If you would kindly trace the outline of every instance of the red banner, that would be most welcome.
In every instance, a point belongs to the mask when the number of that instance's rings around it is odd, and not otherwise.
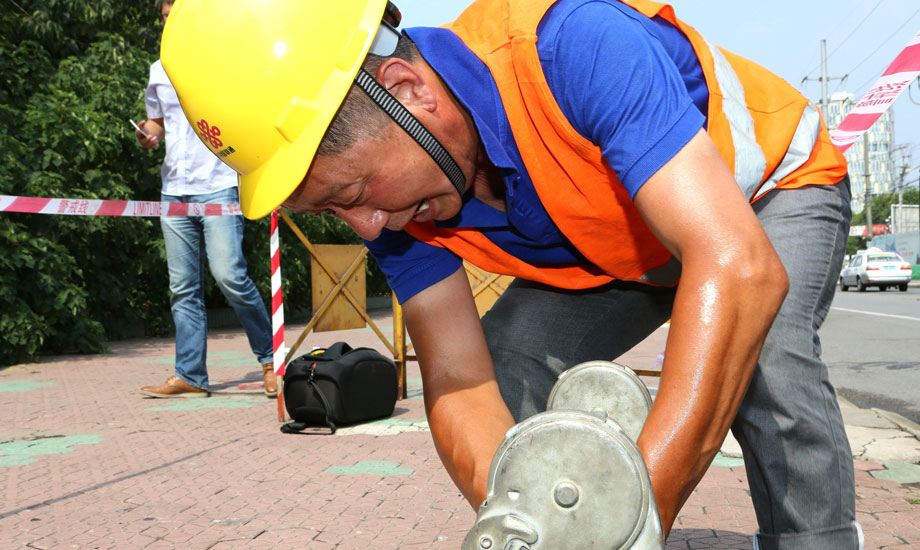
[[[847,149],[868,130],[881,115],[885,113],[903,91],[907,89],[920,72],[920,33],[919,31],[889,66],[872,88],[864,95],[836,129],[829,133],[831,140],[842,152]]]
[[[242,216],[239,204],[196,203],[187,203],[111,200],[41,198],[0,195],[0,212],[10,212],[57,215],[102,216],[147,217],[228,216]]]

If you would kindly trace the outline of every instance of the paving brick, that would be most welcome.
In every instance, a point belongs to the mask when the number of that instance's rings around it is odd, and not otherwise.
[[[0,425],[0,442],[93,436],[95,442],[71,446],[66,452],[36,456],[31,464],[0,467],[0,550],[29,548],[233,550],[239,549],[380,550],[457,550],[476,516],[444,471],[431,442],[421,398],[399,401],[392,421],[340,429],[336,435],[288,435],[280,433],[276,402],[257,393],[231,393],[260,379],[243,332],[218,329],[210,337],[211,377],[222,392],[207,400],[208,408],[189,408],[190,403],[142,398],[135,390],[142,385],[161,382],[171,373],[172,340],[150,339],[111,343],[112,353],[104,356],[62,356],[0,370],[0,382],[25,379],[34,388],[27,392],[0,392],[0,408],[9,422]],[[678,516],[667,548],[750,548],[757,528],[743,467],[711,467]],[[867,549],[920,547],[920,507],[909,500],[920,498],[920,489],[870,475],[886,467],[878,462],[857,461],[858,517],[866,532]],[[311,334],[302,346],[327,346],[337,340],[384,350],[369,330]],[[390,476],[384,471],[339,476],[326,470],[374,461],[412,472]],[[418,366],[410,364],[409,377],[413,395],[420,394]],[[635,359],[655,361],[660,343],[653,343],[654,353],[636,353]],[[385,316],[379,325],[392,326]]]

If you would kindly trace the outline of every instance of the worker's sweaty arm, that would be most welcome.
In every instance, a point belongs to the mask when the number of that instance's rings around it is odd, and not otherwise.
[[[461,268],[450,276],[407,300],[403,307],[408,330],[415,348],[422,375],[426,410],[436,448],[444,465],[454,482],[475,510],[486,497],[487,480],[492,458],[508,429],[514,425],[514,421],[499,392],[492,362],[465,271]]]
[[[732,422],[752,376],[763,342],[788,288],[786,272],[753,211],[708,135],[701,130],[681,151],[645,183],[635,197],[635,204],[656,236],[682,262],[682,273],[675,299],[659,390],[637,443],[647,463],[664,530],[667,535],[676,515],[714,458]]]

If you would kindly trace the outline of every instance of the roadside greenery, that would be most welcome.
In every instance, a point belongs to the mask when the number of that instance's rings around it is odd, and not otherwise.
[[[138,145],[127,119],[145,119],[143,97],[150,63],[157,59],[160,31],[154,2],[135,3],[112,0],[11,0],[0,14],[0,195],[64,198],[159,200],[159,168],[164,148],[147,151]],[[106,341],[132,335],[166,335],[172,328],[168,299],[168,279],[159,219],[56,216],[4,213],[0,215],[0,366],[31,360],[40,354],[70,351],[93,353],[104,351]],[[285,226],[281,231],[286,310],[291,314],[310,307],[309,256]],[[267,303],[270,298],[268,220],[248,222],[244,242],[251,275]],[[311,240],[318,243],[360,243],[345,225],[333,219],[296,216],[295,220]],[[368,281],[369,294],[385,294],[386,284],[378,270],[372,270]],[[206,298],[210,308],[226,305],[218,289],[210,280]]]
[[[891,215],[891,206],[898,203],[899,198],[897,192],[889,194],[872,197],[872,211],[873,225],[885,223]],[[872,240],[865,237],[848,237],[846,254],[854,255],[859,250],[867,249],[867,241]],[[905,188],[902,197],[903,204],[920,204],[920,191],[916,188]],[[851,225],[865,225],[867,221],[867,212],[864,210],[853,215]]]

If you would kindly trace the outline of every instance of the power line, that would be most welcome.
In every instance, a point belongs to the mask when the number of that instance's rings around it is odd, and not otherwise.
[[[913,99],[912,90],[912,86],[908,85],[908,96],[911,102],[917,105],[920,105],[920,102],[917,101]],[[918,84],[918,88],[920,88],[920,78],[913,80]]]
[[[881,75],[884,71],[877,71],[870,79],[866,81],[862,84],[855,88],[857,90],[864,90],[866,86],[870,84],[875,82]]]
[[[910,16],[894,31],[874,50],[854,67],[848,71],[848,75],[852,73],[863,64],[867,61],[895,36],[898,32],[918,14],[920,14],[920,8]],[[858,90],[873,82],[881,75],[884,69],[876,73],[874,77],[862,85],[857,88]]]
[[[836,87],[834,88],[833,92],[835,92],[839,90],[846,84],[848,75],[845,75],[838,83]]]
[[[881,4],[883,0],[879,0],[877,4],[871,9],[869,13],[862,17],[860,22],[827,56],[828,60],[835,52],[839,50],[846,41],[862,26]],[[810,70],[806,72],[806,77],[820,67],[820,62]],[[854,12],[852,11],[833,27],[838,27],[844,20],[848,19],[850,15]]]
[[[854,33],[862,26],[881,4],[883,0],[879,0],[879,1],[872,9],[852,31],[843,40],[837,47],[828,54],[829,59],[835,52],[839,50],[842,45],[845,44],[848,39],[853,36]]]

